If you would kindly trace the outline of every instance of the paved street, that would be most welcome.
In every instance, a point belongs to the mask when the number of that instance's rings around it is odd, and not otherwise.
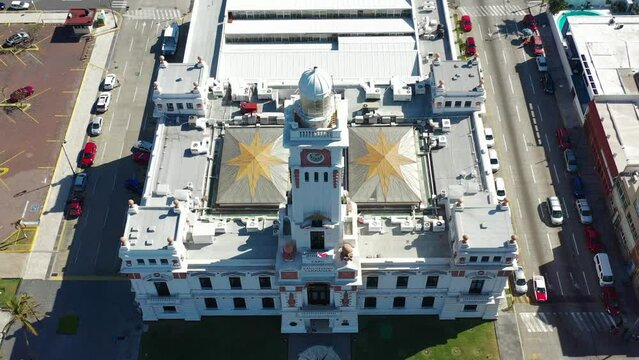
[[[459,2],[458,12],[469,14],[473,17],[474,28],[471,34],[476,38],[486,81],[488,98],[485,126],[493,127],[502,167],[497,174],[505,179],[512,210],[514,227],[520,239],[521,264],[525,267],[527,278],[537,273],[545,276],[549,291],[549,303],[541,306],[530,305],[531,299],[527,296],[516,298],[515,309],[526,359],[558,359],[569,356],[620,355],[628,354],[630,346],[609,333],[611,319],[604,311],[599,299],[600,290],[594,270],[592,255],[587,248],[583,236],[583,226],[578,222],[570,182],[572,177],[565,170],[563,156],[555,139],[555,128],[569,126],[580,168],[579,174],[584,181],[587,197],[593,210],[595,227],[603,234],[612,234],[609,217],[582,130],[574,117],[564,116],[571,106],[564,100],[568,91],[561,73],[559,60],[544,15],[538,17],[551,73],[555,80],[556,96],[543,93],[534,57],[529,49],[523,47],[519,38],[524,10],[539,2],[481,0]],[[560,197],[565,214],[565,224],[560,227],[551,227],[545,199],[553,195]],[[602,239],[615,260],[614,272],[621,278],[622,272],[614,238],[609,236]],[[621,308],[635,309],[635,299],[627,293]],[[637,315],[629,313],[625,316],[633,321]],[[531,9],[534,14],[539,13],[539,5]]]

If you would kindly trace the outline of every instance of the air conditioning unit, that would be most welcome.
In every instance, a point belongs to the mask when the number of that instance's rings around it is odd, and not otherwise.
[[[368,87],[365,92],[365,96],[367,100],[370,99],[378,100],[381,99],[382,91],[382,89],[373,87]]]
[[[216,85],[212,87],[212,90],[213,96],[219,97],[223,97],[224,95],[224,89],[222,85]]]
[[[380,218],[374,218],[368,221],[368,231],[371,232],[382,232],[383,228],[383,223]]]
[[[407,219],[403,221],[400,226],[400,230],[403,232],[411,232],[415,229],[415,225],[413,220]]]
[[[225,234],[227,230],[226,227],[226,221],[220,221],[215,224],[215,234]]]
[[[433,232],[444,232],[446,229],[445,221],[441,219],[436,219],[438,220],[431,220],[431,227]]]
[[[259,223],[258,219],[254,218],[247,221],[246,228],[247,232],[256,232],[260,230],[259,227]]]
[[[441,127],[440,127],[442,132],[447,133],[451,131],[451,120],[449,119],[441,119],[440,121]]]

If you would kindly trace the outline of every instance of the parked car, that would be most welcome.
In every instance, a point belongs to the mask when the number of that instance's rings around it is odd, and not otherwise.
[[[537,56],[535,59],[537,66],[538,71],[543,73],[548,71],[548,66],[547,61],[545,56]]]
[[[504,179],[500,177],[496,177],[498,178],[495,178],[495,187],[497,196],[497,200],[501,202],[503,200],[507,197],[506,192]]]
[[[497,151],[493,149],[489,149],[488,153],[491,167],[493,173],[499,171],[500,167],[500,163],[498,158]]]
[[[16,90],[10,94],[9,98],[9,102],[12,103],[16,103],[21,101],[25,99],[34,94],[35,90],[33,86],[28,85],[28,86],[23,87]]]
[[[92,118],[89,124],[89,132],[91,136],[97,136],[101,134],[103,127],[103,117],[95,117],[93,118]]]
[[[516,270],[513,273],[513,280],[515,293],[519,295],[522,295],[526,294],[528,290],[526,276],[525,278],[525,273],[523,267],[519,266],[518,266]]]
[[[574,150],[573,150],[569,148],[565,150],[564,151],[564,157],[566,168],[566,170],[570,173],[576,173],[578,170],[578,168],[576,156]]]
[[[531,14],[526,14],[523,19],[523,23],[524,27],[529,29],[533,31],[533,32],[537,30],[538,27],[534,16]]]
[[[603,246],[599,239],[599,234],[597,230],[591,225],[584,226],[584,237],[587,243],[589,251],[593,253],[597,253],[603,251]]]
[[[543,89],[546,94],[554,94],[555,89],[554,84],[554,82],[549,72],[543,72],[540,77]]]
[[[83,192],[86,188],[88,180],[88,174],[86,173],[77,173],[74,178],[73,187],[73,191],[76,192]]]
[[[101,113],[107,111],[109,107],[111,99],[111,94],[107,92],[101,92],[99,96],[96,103],[96,111]]]
[[[87,142],[82,152],[81,158],[81,162],[80,164],[82,168],[85,168],[93,165],[97,152],[97,144],[93,142]]]
[[[9,6],[9,10],[28,10],[30,7],[30,3],[22,1],[12,1]]]
[[[563,213],[559,199],[555,196],[551,196],[547,198],[547,204],[550,217],[551,224],[558,226],[563,224]]]
[[[572,178],[572,186],[573,194],[577,199],[584,198],[585,198],[585,192],[583,182],[581,177],[580,176],[576,176]]]
[[[111,90],[115,88],[118,84],[117,76],[114,74],[107,74],[103,82],[103,90]]]
[[[565,128],[557,128],[556,131],[556,138],[558,142],[560,149],[563,150],[567,149],[572,148],[572,145],[570,137],[567,129]]]
[[[0,2],[0,10],[5,10],[5,3]]]
[[[151,152],[153,147],[153,143],[148,141],[140,140],[136,142],[136,143],[132,148],[132,152],[139,151],[147,152]]]
[[[133,153],[133,160],[138,163],[144,165],[148,164],[148,163],[150,159],[150,152],[139,150],[135,150]]]
[[[29,33],[22,31],[23,32],[18,32],[14,34],[13,34],[6,39],[3,45],[6,48],[15,46],[27,41],[31,38],[30,37]]]
[[[472,29],[472,23],[470,15],[463,15],[461,18],[460,22],[462,30],[465,32],[470,32]]]
[[[548,300],[548,296],[546,288],[545,279],[543,276],[539,275],[534,275],[533,278],[533,283],[535,299],[538,302],[545,302]]]
[[[541,56],[545,55],[545,52],[543,46],[543,42],[540,35],[534,35],[531,40],[528,40],[529,43],[532,49],[533,54],[536,56]]]
[[[476,45],[474,37],[468,37],[466,40],[466,50],[465,48],[466,55],[471,56],[475,55],[476,53]]]
[[[75,194],[67,203],[67,217],[68,219],[72,219],[77,218],[82,215],[83,211],[83,202],[84,200],[82,196],[78,194]]]
[[[576,209],[579,217],[579,221],[583,224],[591,224],[593,221],[592,212],[588,202],[587,199],[577,199],[575,202]]]
[[[490,148],[494,147],[495,143],[494,134],[492,128],[490,128],[486,127],[485,129],[484,127],[484,131],[486,143],[488,148]]]
[[[610,315],[615,316],[620,313],[620,309],[618,299],[619,301],[619,297],[614,287],[610,286],[602,286],[602,291],[601,298],[602,296],[602,301],[606,310]]]

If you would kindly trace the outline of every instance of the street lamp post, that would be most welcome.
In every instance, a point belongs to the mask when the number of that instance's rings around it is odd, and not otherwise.
[[[65,156],[72,171],[75,176],[76,174],[75,170],[71,162],[65,147],[64,144],[66,144],[66,140],[63,140],[61,147]]]

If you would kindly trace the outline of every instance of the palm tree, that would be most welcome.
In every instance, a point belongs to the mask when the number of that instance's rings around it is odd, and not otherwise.
[[[24,334],[26,343],[28,349],[29,345],[28,336],[27,332],[37,337],[38,333],[33,323],[40,320],[41,315],[37,309],[40,305],[36,303],[32,296],[32,295],[22,293],[10,299],[6,304],[11,317],[10,321],[6,324],[2,330],[1,336],[4,338],[10,328],[14,323],[19,322],[26,330]]]

